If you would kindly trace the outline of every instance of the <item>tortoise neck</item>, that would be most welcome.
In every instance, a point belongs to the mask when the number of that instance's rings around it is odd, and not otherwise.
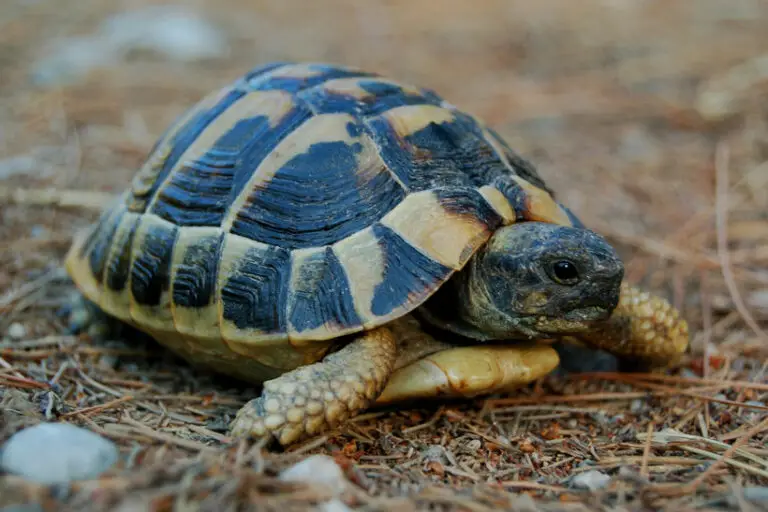
[[[478,254],[467,263],[464,269],[458,272],[435,293],[417,312],[421,320],[436,328],[467,338],[478,341],[515,338],[517,333],[510,326],[508,321],[497,309],[493,303],[487,289],[488,282],[479,274]]]

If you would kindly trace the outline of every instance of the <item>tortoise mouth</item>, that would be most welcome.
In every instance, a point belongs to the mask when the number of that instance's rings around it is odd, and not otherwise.
[[[534,330],[541,334],[558,335],[566,335],[585,332],[593,328],[595,324],[606,320],[610,317],[612,310],[601,306],[588,306],[571,310],[563,314],[553,315],[535,315],[531,317],[534,320],[530,326]]]
[[[607,320],[610,316],[612,311],[612,308],[601,306],[588,306],[580,308],[574,309],[563,315],[564,319],[572,321],[578,321],[591,322]]]

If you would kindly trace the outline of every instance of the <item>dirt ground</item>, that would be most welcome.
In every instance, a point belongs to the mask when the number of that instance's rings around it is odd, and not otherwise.
[[[0,442],[25,426],[44,421],[68,421],[91,429],[119,443],[124,460],[98,480],[77,483],[68,489],[42,487],[0,475],[0,506],[36,501],[46,510],[300,510],[320,506],[331,497],[328,487],[284,483],[276,477],[281,470],[313,453],[331,454],[353,484],[340,498],[350,507],[368,510],[757,510],[768,505],[768,127],[768,4],[760,0],[415,1],[196,0],[178,4],[210,21],[223,46],[206,43],[207,56],[186,59],[136,44],[99,61],[92,38],[110,15],[160,4],[153,0],[96,1],[4,0],[0,9],[0,319]],[[691,327],[691,351],[680,368],[667,374],[619,374],[552,376],[511,396],[371,412],[338,431],[280,453],[227,438],[225,425],[256,390],[190,368],[153,344],[92,341],[67,335],[59,312],[73,288],[59,270],[73,232],[95,219],[103,196],[123,190],[160,132],[200,97],[256,65],[274,60],[316,60],[359,66],[434,89],[452,103],[486,120],[537,167],[553,189],[589,226],[611,238],[626,259],[627,279],[668,298],[683,312]],[[593,469],[611,477],[607,486],[591,492],[578,487],[573,479]]]

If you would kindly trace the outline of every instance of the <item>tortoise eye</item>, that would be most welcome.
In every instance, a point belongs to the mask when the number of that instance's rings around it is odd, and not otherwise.
[[[568,285],[574,285],[579,282],[580,278],[578,270],[576,266],[573,262],[566,260],[558,260],[552,266],[552,277],[561,284]]]

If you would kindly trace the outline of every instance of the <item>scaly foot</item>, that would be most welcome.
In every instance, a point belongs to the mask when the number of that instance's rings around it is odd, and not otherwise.
[[[663,367],[675,364],[687,350],[689,339],[688,325],[675,308],[666,300],[649,294],[626,284],[622,284],[620,302],[609,320],[586,333],[579,335],[576,339],[590,346],[606,350],[620,358],[632,358],[653,367]]]
[[[313,435],[335,427],[366,408],[380,394],[391,374],[397,355],[397,349],[394,336],[388,328],[383,327],[363,334],[348,345],[317,363],[296,369],[266,383],[261,396],[245,405],[238,413],[231,426],[231,434],[236,437],[252,436],[256,437],[273,436],[281,445],[287,445],[309,435]]]

